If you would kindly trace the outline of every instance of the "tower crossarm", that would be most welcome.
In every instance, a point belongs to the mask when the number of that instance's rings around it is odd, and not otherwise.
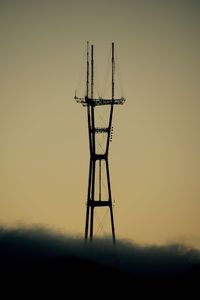
[[[112,206],[112,204],[110,200],[104,200],[98,201],[100,200],[89,200],[89,203],[88,204],[93,207],[99,207]]]
[[[90,131],[94,132],[93,131],[96,133],[105,133],[109,132],[109,128],[107,127],[97,127],[95,128],[93,128],[95,129]]]
[[[87,106],[89,105],[93,106],[108,105],[120,105],[124,104],[125,100],[125,98],[124,97],[113,99],[104,99],[100,97],[101,98],[97,98],[93,99],[88,97],[81,98],[76,96],[73,98],[75,99],[77,103],[81,103],[83,106]]]

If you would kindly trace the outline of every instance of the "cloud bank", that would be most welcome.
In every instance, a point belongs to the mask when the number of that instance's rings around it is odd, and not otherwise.
[[[185,294],[185,292],[191,293],[197,288],[200,277],[200,251],[179,244],[175,244],[159,246],[141,246],[127,241],[119,240],[114,247],[109,239],[99,239],[86,243],[82,238],[78,237],[67,236],[41,227],[23,228],[10,228],[0,227],[0,262],[3,287],[15,286],[18,293],[23,294],[26,290],[34,292],[38,290],[45,292],[46,296],[50,294],[69,291],[75,294],[81,290],[82,295],[88,295],[90,288],[94,289],[98,291],[98,295],[105,292],[105,290],[113,295],[123,291],[134,291],[134,293],[157,293],[163,289],[168,293],[171,291]],[[13,289],[6,288],[7,293]]]

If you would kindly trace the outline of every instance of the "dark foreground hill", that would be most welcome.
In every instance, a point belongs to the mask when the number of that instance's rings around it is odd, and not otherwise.
[[[79,238],[66,237],[41,229],[9,229],[1,228],[0,233],[0,255],[1,277],[1,293],[7,296],[1,299],[13,298],[38,299],[58,299],[87,298],[91,299],[102,298],[107,299],[108,295],[113,297],[120,296],[124,298],[139,299],[143,296],[152,297],[159,299],[179,297],[179,298],[187,296],[191,299],[199,294],[200,280],[200,253],[196,250],[187,248],[179,245],[143,247],[129,243],[120,241],[114,246],[107,240],[101,240],[95,241],[91,244],[86,244]]]

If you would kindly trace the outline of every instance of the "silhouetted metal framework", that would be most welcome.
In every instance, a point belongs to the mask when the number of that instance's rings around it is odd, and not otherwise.
[[[87,69],[86,90],[86,94],[84,98],[80,98],[75,95],[75,100],[80,103],[87,108],[88,130],[90,153],[89,173],[88,184],[87,202],[86,211],[85,234],[85,239],[88,240],[88,234],[91,241],[93,237],[94,209],[96,207],[109,207],[110,212],[111,226],[113,242],[115,243],[115,230],[113,212],[112,200],[111,187],[108,156],[110,139],[112,129],[112,125],[113,111],[114,105],[123,105],[125,101],[124,97],[116,99],[115,96],[115,62],[114,43],[112,43],[112,86],[111,97],[110,99],[96,98],[93,97],[94,85],[94,64],[93,45],[91,45],[91,60],[89,63],[89,42],[87,42]],[[95,127],[95,107],[104,105],[110,106],[109,118],[108,123],[108,127]],[[96,154],[96,134],[103,134],[102,133],[107,134],[106,140],[106,144],[103,154]],[[106,178],[108,194],[108,199],[101,200],[102,176],[102,170],[101,166],[103,160],[106,167]],[[98,179],[99,177],[98,188],[99,192],[98,195],[98,199],[95,199],[95,184],[96,164],[99,163],[99,170]],[[89,87],[90,89],[90,96],[89,93]]]

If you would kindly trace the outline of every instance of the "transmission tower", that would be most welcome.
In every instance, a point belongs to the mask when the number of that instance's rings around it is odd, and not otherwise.
[[[94,54],[93,45],[91,45],[91,51],[89,54],[89,42],[87,42],[87,52],[86,95],[82,98],[75,96],[75,100],[80,103],[85,107],[87,107],[88,133],[89,139],[90,156],[88,184],[87,201],[86,211],[85,232],[85,239],[88,240],[88,234],[91,241],[93,237],[94,208],[103,207],[108,207],[110,212],[111,227],[113,243],[115,243],[115,231],[113,211],[111,187],[108,156],[110,141],[111,141],[113,113],[114,105],[120,105],[124,104],[125,100],[124,98],[115,98],[115,60],[114,43],[112,43],[112,58],[111,69],[112,73],[111,80],[111,99],[94,98]],[[109,111],[108,116],[108,127],[96,127],[96,116],[95,112],[99,106],[106,106]],[[96,139],[97,135],[102,135],[106,135],[105,149],[103,149],[102,153],[97,153],[96,148]],[[102,163],[105,164],[106,171],[104,175],[108,193],[107,199],[102,199],[102,181],[103,177],[102,170]]]

